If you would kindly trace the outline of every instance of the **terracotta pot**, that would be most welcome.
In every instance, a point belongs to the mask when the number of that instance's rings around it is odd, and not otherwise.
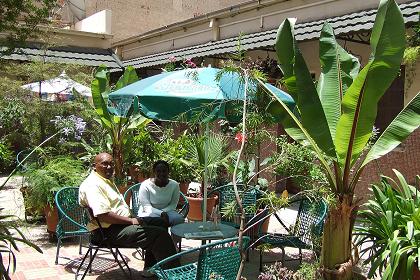
[[[261,231],[264,232],[268,232],[269,225],[270,219],[271,218],[267,218],[263,223],[261,227]],[[261,209],[260,209],[261,211],[263,210]]]
[[[52,234],[56,232],[56,228],[58,223],[58,211],[56,207],[57,206],[50,207],[50,205],[49,204],[45,206],[44,211],[45,216],[47,225],[47,229],[48,233]]]
[[[180,191],[181,192],[185,195],[187,194],[189,182],[181,182],[179,183]],[[181,207],[184,203],[184,199],[180,196],[178,203],[178,207]]]
[[[299,186],[296,185],[292,178],[288,178],[286,182],[286,188],[289,193],[294,194],[298,193],[300,190]]]
[[[203,198],[201,198],[187,197],[189,204],[189,208],[188,217],[187,215],[188,220],[197,221],[203,220],[202,209]],[[207,200],[207,213],[211,213],[212,210],[215,205],[217,197],[218,196],[214,196],[212,197],[208,197]]]
[[[186,195],[188,190],[189,182],[181,182],[179,183],[180,191],[185,195]]]

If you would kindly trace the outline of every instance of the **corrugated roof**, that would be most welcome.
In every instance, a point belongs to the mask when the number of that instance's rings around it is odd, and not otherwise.
[[[50,62],[69,63],[90,66],[98,66],[104,64],[110,69],[116,70],[122,68],[122,63],[114,53],[110,49],[75,47],[70,46],[49,48],[48,50],[44,50],[36,46],[30,46],[22,48],[16,49],[12,54],[3,56],[2,58],[10,60],[31,61],[36,60],[41,58],[45,58],[46,62]]]
[[[303,23],[299,23],[295,25],[295,34],[298,41],[310,40],[318,37],[323,24],[327,19],[332,26],[336,35],[339,35],[370,30],[373,26],[377,9],[372,9],[340,16]],[[167,63],[171,57],[182,58],[189,58],[209,56],[220,54],[229,53],[235,51],[238,37],[236,37],[226,39],[193,46],[145,56],[123,61],[124,66],[133,66],[136,68],[142,68],[157,65],[161,65]],[[273,46],[275,42],[277,29],[245,35],[241,39],[241,47],[246,50]],[[405,23],[413,23],[419,21],[420,1],[411,2],[399,5],[403,15]]]

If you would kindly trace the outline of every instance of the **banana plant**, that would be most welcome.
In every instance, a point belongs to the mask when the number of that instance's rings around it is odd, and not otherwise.
[[[313,81],[307,66],[295,38],[294,29],[295,19],[287,19],[279,26],[275,47],[280,67],[284,75],[284,83],[288,92],[296,102],[296,110],[293,112],[260,81],[261,86],[277,100],[275,111],[285,111],[288,115],[282,123],[287,134],[303,145],[309,145],[315,152],[327,176],[330,188],[337,201],[330,207],[324,228],[321,264],[325,279],[351,279],[353,262],[351,254],[352,229],[357,212],[358,205],[354,200],[354,191],[360,176],[368,163],[390,152],[415,130],[420,125],[420,98],[419,93],[411,100],[384,131],[366,154],[377,113],[378,102],[398,74],[405,47],[404,24],[401,12],[394,0],[381,0],[371,34],[370,43],[372,52],[368,63],[360,70],[360,64],[356,57],[346,52],[336,41],[332,27],[327,21],[322,27],[319,44],[319,57],[321,65],[321,72],[317,86]]]
[[[125,178],[124,157],[124,147],[132,138],[132,131],[145,126],[152,120],[146,118],[139,114],[137,97],[133,99],[121,100],[116,107],[108,107],[108,96],[112,90],[117,90],[134,82],[138,81],[138,77],[133,67],[127,67],[124,73],[113,88],[110,84],[110,74],[105,66],[100,66],[96,71],[95,78],[92,82],[91,87],[93,102],[99,121],[108,133],[111,140],[112,153],[115,163],[115,177],[118,182],[123,182]]]

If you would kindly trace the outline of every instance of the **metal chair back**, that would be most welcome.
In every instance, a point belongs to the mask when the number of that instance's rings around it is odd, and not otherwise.
[[[185,251],[179,253],[161,261],[155,265],[150,269],[157,275],[159,279],[169,280],[170,279],[197,280],[219,279],[230,280],[235,280],[238,272],[241,259],[241,256],[237,241],[239,239],[235,237],[207,244],[200,247]],[[166,269],[164,268],[166,263],[168,262],[186,255],[192,255],[198,252],[198,261],[194,263],[188,263],[176,268]],[[243,237],[243,248],[246,248],[249,242],[249,237]],[[187,257],[186,259],[192,259]]]
[[[56,193],[55,200],[56,206],[58,210],[59,223],[58,223],[56,232],[58,236],[74,233],[88,233],[87,227],[86,227],[88,220],[87,214],[84,208],[81,207],[78,202],[78,195],[79,189],[76,187],[67,187],[60,190]]]
[[[239,193],[241,197],[242,201],[242,205],[245,211],[245,224],[249,221],[255,216],[256,206],[257,200],[258,190],[252,187],[246,191],[240,190],[244,188],[242,184],[238,184]],[[236,199],[234,190],[232,184],[228,184],[216,188],[207,194],[210,196],[213,194],[218,194],[219,200],[219,209],[223,209],[233,202],[236,206]],[[240,221],[240,213],[237,207],[236,216],[230,217],[222,216],[221,222],[227,224],[234,226],[239,227]]]
[[[298,237],[303,242],[308,245],[312,245],[313,239],[321,237],[323,229],[324,221],[326,217],[327,213],[327,206],[326,202],[322,199],[318,201],[312,201],[308,199],[302,199],[300,204],[296,221],[291,231],[292,235]]]
[[[63,238],[73,237],[80,236],[79,247],[79,252],[81,255],[82,245],[82,237],[89,236],[89,232],[86,226],[88,221],[88,216],[86,212],[83,208],[79,206],[78,200],[79,194],[79,189],[76,187],[65,187],[57,192],[55,196],[55,204],[58,210],[58,223],[56,229],[57,243],[57,247],[56,258],[55,263],[58,264],[58,260],[61,243]]]

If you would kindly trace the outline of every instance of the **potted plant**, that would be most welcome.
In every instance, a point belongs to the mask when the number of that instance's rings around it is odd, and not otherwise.
[[[207,139],[203,136],[188,136],[188,141],[186,141],[184,145],[187,151],[185,162],[193,168],[195,178],[200,183],[201,187],[199,192],[187,192],[187,198],[190,204],[190,209],[187,217],[191,220],[202,220],[202,207],[203,199],[202,195],[205,187],[210,188],[210,186],[204,186],[204,180],[205,172],[207,172],[207,178],[209,183],[215,180],[221,167],[227,164],[229,154],[227,150],[226,139],[221,135],[213,133],[209,133]],[[216,197],[209,197],[207,200],[207,212],[210,213],[216,202]],[[206,164],[206,153],[207,155],[207,167]]]
[[[86,174],[86,170],[81,161],[69,157],[59,156],[48,161],[43,165],[38,168],[30,170],[27,174],[27,181],[28,185],[27,194],[25,197],[25,204],[32,209],[38,214],[44,213],[47,221],[47,231],[52,235],[55,231],[58,220],[57,210],[54,205],[54,196],[55,192],[66,186],[79,186]]]
[[[360,252],[361,255],[368,254],[368,258],[363,262],[370,265],[370,269],[367,277],[371,278],[378,272],[384,280],[399,279],[420,279],[419,264],[420,254],[418,248],[420,248],[420,197],[419,190],[414,186],[409,185],[401,173],[394,169],[394,172],[398,178],[398,182],[386,176],[381,176],[381,183],[372,185],[373,199],[364,204],[363,210],[359,211],[359,219],[360,225],[355,226],[354,232],[357,237],[356,245],[360,246],[365,245]],[[416,176],[416,180],[420,183],[420,176]]]
[[[313,189],[313,185],[318,185],[322,182],[326,182],[325,176],[320,167],[316,162],[316,156],[313,151],[306,147],[303,147],[297,143],[288,141],[287,135],[284,135],[277,138],[276,142],[278,150],[276,154],[268,161],[272,164],[275,163],[274,173],[286,179],[286,188],[289,193],[296,193],[303,190]]]

